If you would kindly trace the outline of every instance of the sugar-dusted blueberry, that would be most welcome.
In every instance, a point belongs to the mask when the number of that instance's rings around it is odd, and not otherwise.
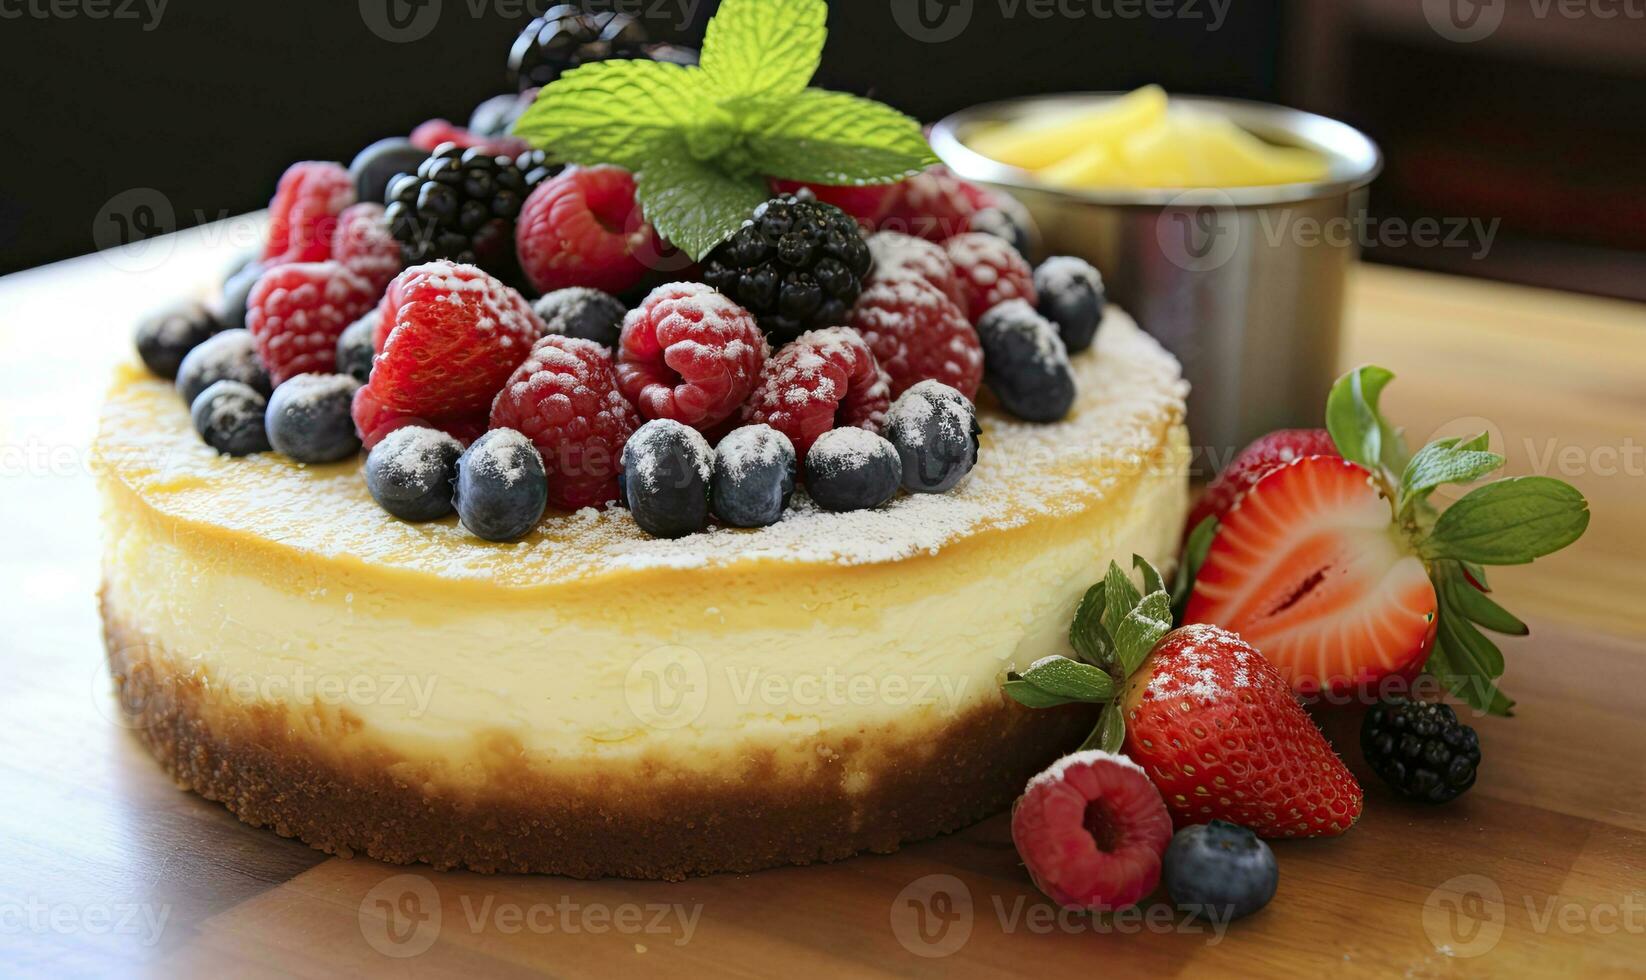
[[[220,325],[203,304],[190,302],[166,309],[143,320],[138,326],[135,337],[136,348],[145,365],[155,374],[167,379],[174,379],[185,356],[197,346],[218,331]]]
[[[382,508],[395,517],[412,522],[435,520],[453,512],[453,484],[463,447],[457,439],[440,430],[419,426],[406,426],[393,431],[374,447],[367,457],[365,475],[368,491]]]
[[[409,139],[402,137],[389,137],[372,143],[360,151],[350,164],[349,173],[355,182],[357,201],[384,203],[387,185],[399,173],[416,173],[418,167],[429,154],[413,145]]]
[[[369,381],[375,353],[373,341],[380,315],[378,308],[373,308],[343,331],[339,336],[336,356],[337,372],[351,376],[363,383]]]
[[[524,536],[537,524],[547,506],[547,477],[541,455],[526,436],[514,429],[493,429],[482,435],[458,459],[453,504],[463,525],[474,535],[490,541],[511,541]]]
[[[552,291],[534,302],[533,308],[546,324],[548,333],[595,341],[609,349],[617,348],[627,308],[622,301],[608,293],[588,287],[570,287]]]
[[[1056,325],[1069,353],[1078,353],[1090,348],[1102,321],[1106,303],[1105,288],[1099,271],[1086,261],[1074,256],[1053,256],[1034,270],[1034,282],[1039,300],[1038,312]]]
[[[968,230],[993,235],[1006,241],[1026,259],[1031,261],[1038,251],[1041,243],[1040,233],[1029,210],[1017,199],[997,190],[990,192],[991,203],[972,214],[968,224]]]
[[[1024,420],[1043,423],[1062,420],[1072,408],[1076,395],[1076,388],[1066,349],[1056,327],[1022,299],[1012,299],[994,306],[977,322],[977,331],[982,342],[985,360],[985,383],[1008,412]]]
[[[242,265],[225,280],[222,291],[211,308],[222,329],[237,329],[245,327],[250,294],[266,268],[262,262],[252,260]]]
[[[229,329],[216,334],[201,342],[184,357],[177,370],[176,387],[186,403],[192,404],[199,394],[212,384],[221,380],[234,380],[246,384],[266,397],[272,390],[268,375],[257,355],[251,334],[246,329]]]
[[[886,439],[866,429],[855,427],[842,427],[823,433],[811,446],[804,461],[807,491],[818,505],[828,510],[842,512],[877,508],[893,499],[898,491],[902,474],[902,465],[897,449]]]
[[[742,426],[726,435],[716,447],[711,496],[713,513],[721,522],[738,527],[762,527],[774,524],[781,519],[794,491],[797,461],[793,444],[787,436],[765,424]]]
[[[912,386],[899,397],[888,414],[887,436],[901,459],[903,488],[913,493],[943,493],[953,488],[971,471],[978,458],[980,429],[974,404],[956,389],[939,381],[928,379]]]
[[[629,439],[622,452],[620,481],[625,502],[641,528],[655,537],[678,538],[706,528],[709,515],[709,490],[715,463],[715,452],[700,432],[673,419],[656,419],[643,424]]]
[[[191,418],[195,429],[205,443],[224,455],[241,456],[271,449],[265,429],[266,400],[262,393],[243,382],[232,380],[219,380],[205,388],[191,403]]]
[[[1184,827],[1177,832],[1163,854],[1163,880],[1175,906],[1190,914],[1198,914],[1217,922],[1246,916],[1266,906],[1276,893],[1279,875],[1278,864],[1270,847],[1249,829],[1221,820],[1214,820],[1207,824]]]
[[[269,442],[275,450],[299,462],[308,463],[334,462],[357,453],[362,445],[351,416],[352,399],[361,382],[345,374],[304,373],[294,376],[277,387],[267,402],[266,425]]]

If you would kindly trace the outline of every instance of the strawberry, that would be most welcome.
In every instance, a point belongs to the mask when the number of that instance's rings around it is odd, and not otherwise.
[[[1226,512],[1200,570],[1184,613],[1184,622],[1216,624],[1236,632],[1262,652],[1298,692],[1370,690],[1385,676],[1415,677],[1435,644],[1438,596],[1409,539],[1393,521],[1392,506],[1369,469],[1334,456],[1313,455],[1271,469]]]
[[[1257,439],[1236,455],[1208,485],[1192,510],[1186,525],[1186,534],[1193,531],[1208,517],[1222,518],[1241,496],[1272,469],[1306,455],[1339,455],[1335,445],[1326,429],[1286,429],[1272,432]]]

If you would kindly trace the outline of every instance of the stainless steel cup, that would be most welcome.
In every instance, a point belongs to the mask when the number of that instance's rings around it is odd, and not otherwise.
[[[1091,93],[1028,98],[980,105],[949,116],[934,127],[930,141],[938,155],[960,176],[1005,190],[1026,204],[1041,229],[1048,253],[1083,256],[1101,271],[1110,295],[1179,358],[1190,383],[1189,419],[1199,477],[1209,476],[1252,438],[1277,428],[1321,425],[1325,395],[1337,369],[1346,269],[1356,257],[1365,221],[1365,188],[1381,169],[1380,151],[1368,137],[1340,122],[1284,107],[1233,100],[1172,96],[1173,105],[1222,116],[1271,143],[1315,148],[1329,159],[1328,178],[1316,183],[1226,188],[1073,190],[1043,186],[1029,172],[991,160],[970,149],[963,140],[974,128],[1044,111],[1064,111],[1116,98],[1120,93]]]

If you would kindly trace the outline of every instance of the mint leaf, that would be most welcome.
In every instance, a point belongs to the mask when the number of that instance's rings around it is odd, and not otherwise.
[[[1119,642],[1118,631],[1119,625],[1130,611],[1137,606],[1141,596],[1125,571],[1115,562],[1111,561],[1105,579],[1105,600],[1104,625],[1117,647]],[[1131,670],[1124,670],[1124,674],[1129,674]]]
[[[572,69],[544,89],[513,127],[513,133],[564,161],[583,164],[607,163],[638,171],[677,145],[680,133],[699,122],[704,113],[699,69],[661,62],[634,60],[614,60],[588,64]]]
[[[1146,595],[1120,621],[1114,632],[1115,647],[1124,673],[1127,677],[1138,669],[1162,636],[1171,630],[1172,622],[1169,597],[1163,590]]]
[[[701,67],[719,96],[735,103],[793,97],[807,86],[819,66],[826,35],[827,4],[822,0],[724,0],[708,23],[700,57]]]
[[[1078,702],[1074,699],[1067,698],[1045,692],[1021,678],[1010,677],[1001,685],[1006,695],[1029,708],[1050,708]]]
[[[1140,555],[1134,554],[1133,559],[1133,567],[1142,574],[1144,585],[1144,594],[1166,590],[1162,577],[1159,572],[1147,559]]]
[[[1484,451],[1485,433],[1465,444],[1454,438],[1438,440],[1424,447],[1413,456],[1402,475],[1396,510],[1402,513],[1414,502],[1426,496],[1436,488],[1447,483],[1468,483],[1479,479],[1501,467],[1505,461],[1504,457],[1496,453]]]
[[[1325,420],[1327,429],[1342,456],[1375,471],[1386,468],[1391,474],[1400,474],[1407,466],[1406,451],[1399,434],[1380,414],[1378,407],[1382,390],[1394,377],[1391,371],[1377,366],[1363,366],[1343,375],[1333,386],[1328,397]]]
[[[1185,607],[1193,591],[1198,574],[1216,537],[1220,524],[1215,516],[1208,516],[1201,521],[1189,535],[1179,562],[1172,590],[1172,609],[1174,621],[1180,621]]]
[[[1447,558],[1490,565],[1522,564],[1558,550],[1580,538],[1591,520],[1586,499],[1573,487],[1553,478],[1532,476],[1507,479],[1476,488],[1441,514],[1431,534],[1420,545],[1420,554],[1428,560]]]
[[[809,88],[770,111],[748,127],[746,141],[749,156],[760,171],[802,181],[838,185],[885,182],[907,178],[937,161],[916,120],[884,104],[845,93]]]
[[[1453,609],[1481,627],[1509,635],[1526,635],[1530,632],[1526,624],[1510,613],[1467,580],[1460,563],[1452,561],[1438,561],[1433,563],[1433,575],[1441,591],[1441,597]]]
[[[1071,646],[1084,661],[1105,669],[1111,669],[1114,665],[1112,641],[1102,622],[1105,606],[1105,582],[1099,582],[1088,589],[1082,598],[1070,627],[1069,638]]]
[[[1037,661],[1018,676],[1043,692],[1070,700],[1096,703],[1109,701],[1114,695],[1114,682],[1108,673],[1094,666],[1059,656],[1054,656]]]
[[[758,177],[733,177],[681,151],[656,156],[645,162],[637,175],[636,193],[646,218],[662,237],[697,260],[739,228],[758,204],[768,197],[766,181]]]
[[[1124,710],[1118,701],[1112,701],[1102,709],[1097,725],[1078,750],[1097,749],[1112,753],[1119,753],[1124,746],[1125,732]]]

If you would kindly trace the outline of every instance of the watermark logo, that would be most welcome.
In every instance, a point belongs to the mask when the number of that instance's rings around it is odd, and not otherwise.
[[[1240,218],[1231,196],[1218,189],[1196,189],[1176,195],[1162,210],[1156,221],[1156,238],[1165,258],[1174,265],[1191,272],[1211,272],[1229,263],[1238,249],[1240,237]]]
[[[1423,14],[1433,30],[1442,38],[1459,43],[1472,43],[1490,37],[1501,24],[1505,14],[1506,0],[1423,0]]]
[[[428,878],[417,874],[399,874],[385,879],[369,890],[361,901],[357,913],[358,927],[367,944],[378,953],[391,958],[408,958],[418,956],[432,947],[441,932],[442,914],[439,892]]]
[[[971,891],[959,878],[948,874],[930,874],[917,879],[901,890],[893,901],[889,912],[891,931],[906,951],[923,958],[940,958],[954,954],[965,946],[971,935],[975,918]]]
[[[693,723],[701,714],[707,702],[709,686],[707,668],[702,656],[691,648],[680,646],[663,646],[652,650],[634,661],[628,672],[625,684],[625,697],[632,713],[647,726],[664,730],[677,729]]]
[[[175,248],[175,241],[165,236],[177,229],[175,210],[169,198],[156,188],[143,187],[125,190],[108,200],[93,219],[92,240],[107,261],[123,272],[145,273],[155,271],[170,258]]]
[[[1436,950],[1454,958],[1471,958],[1487,954],[1498,944],[1504,930],[1506,911],[1502,889],[1491,878],[1477,874],[1466,874],[1451,878],[1434,889],[1426,899],[1422,911],[1422,928]]]
[[[442,0],[359,0],[359,9],[362,20],[375,35],[390,43],[410,43],[424,39],[432,33],[441,16]]]
[[[958,37],[969,25],[973,12],[974,0],[891,0],[891,11],[895,22],[911,39],[925,43],[943,43]]]

